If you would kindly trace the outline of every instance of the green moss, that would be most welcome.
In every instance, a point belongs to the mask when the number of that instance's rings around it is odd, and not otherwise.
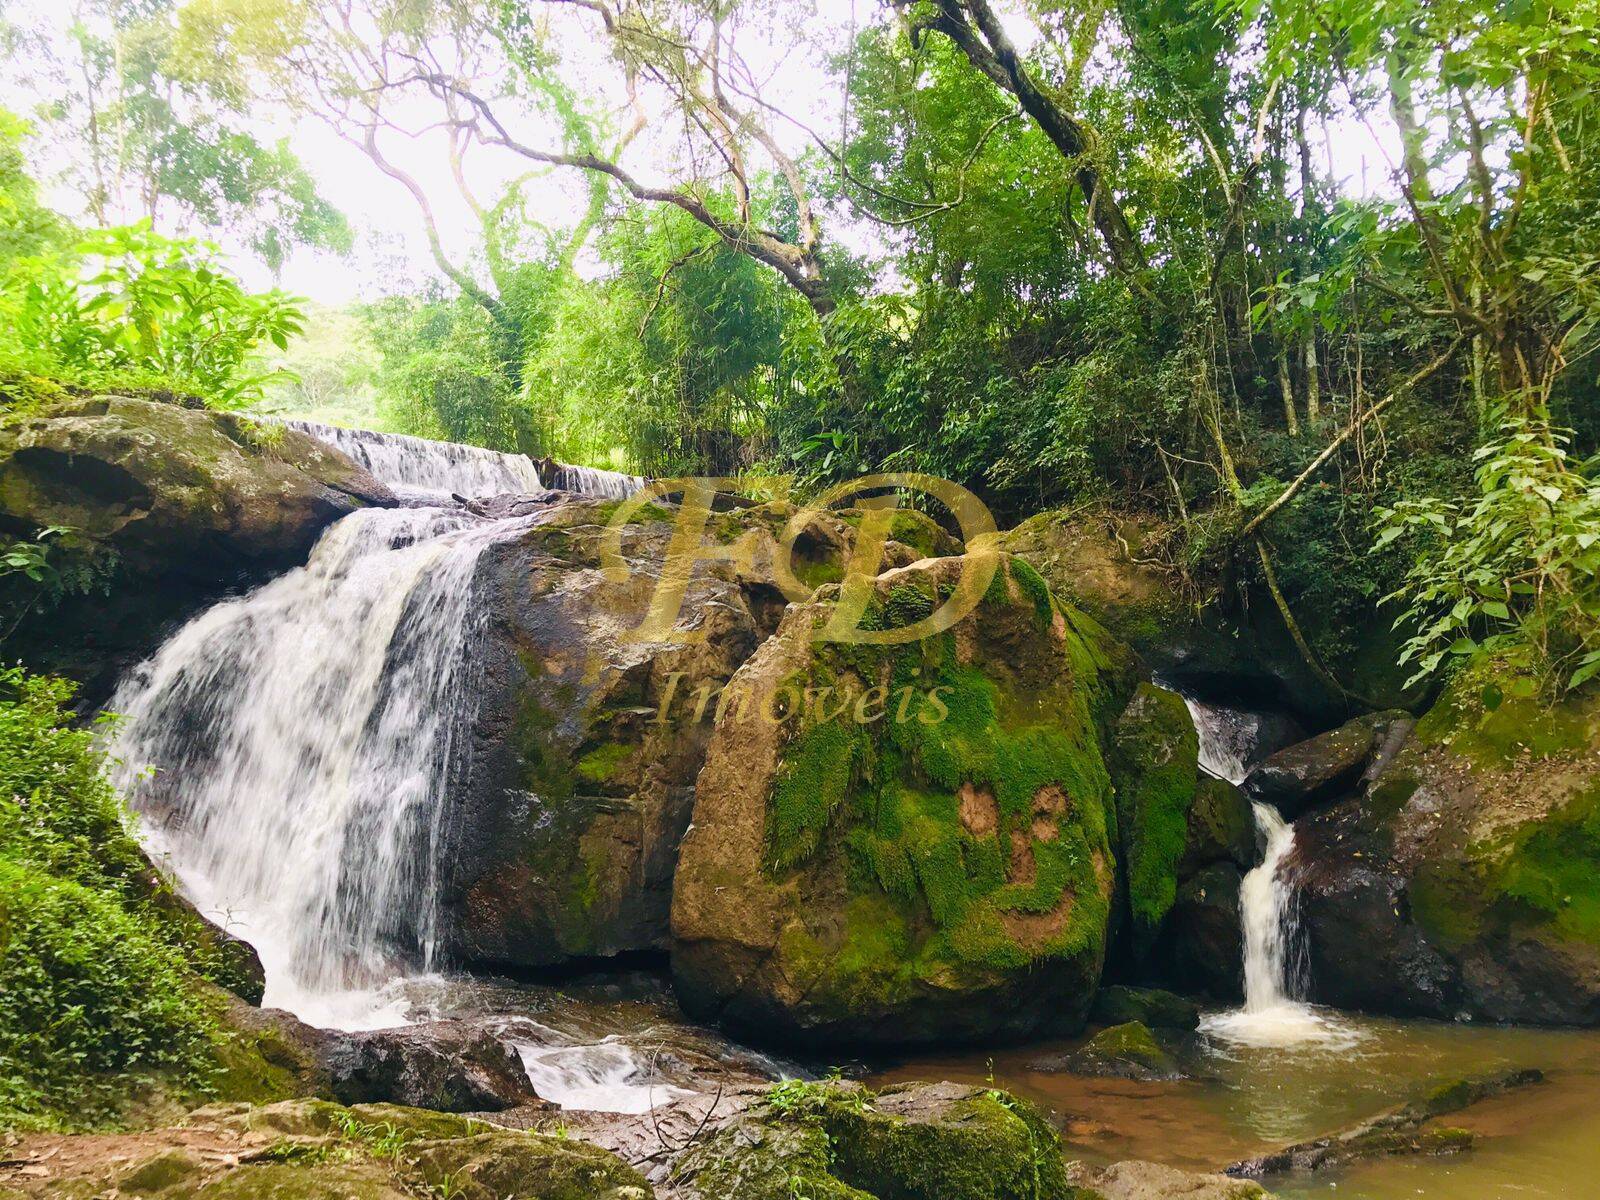
[[[1094,701],[1101,656],[1068,628],[1064,645],[1038,626],[1036,609],[1003,588],[973,619],[985,636],[1037,638],[1036,664],[963,665],[952,632],[908,644],[820,646],[805,682],[883,681],[889,697],[881,720],[860,726],[847,719],[810,724],[790,742],[768,803],[768,873],[775,878],[809,865],[836,829],[853,913],[841,940],[835,931],[825,946],[810,933],[789,937],[783,954],[811,984],[807,1002],[876,1010],[914,992],[916,981],[1020,969],[1042,960],[1078,960],[1088,975],[1098,971],[1108,913],[1110,780],[1101,755]],[[885,624],[924,617],[933,603],[929,589],[900,583],[885,596]],[[935,712],[923,697],[938,688],[945,719],[917,719]]]
[[[672,523],[678,518],[675,511],[651,502],[645,502],[636,508],[623,523],[627,525],[638,525],[662,522]],[[592,509],[592,520],[595,525],[610,525],[618,511],[630,500],[609,500],[595,504]]]
[[[797,737],[788,750],[769,804],[767,836],[770,870],[783,870],[814,854],[833,812],[848,794],[855,777],[864,739],[853,725],[843,720],[820,722]]]
[[[1143,683],[1117,725],[1112,760],[1116,781],[1117,820],[1136,954],[1147,954],[1177,894],[1179,865],[1189,842],[1189,820],[1199,781],[1197,735],[1182,697],[1153,685]]]
[[[793,1200],[801,1196],[834,1200],[1058,1200],[1069,1195],[1058,1135],[1031,1104],[997,1090],[948,1097],[915,1095],[916,1085],[874,1093],[849,1084],[791,1082],[773,1088],[762,1106],[681,1160],[673,1180],[701,1200]]]
[[[627,743],[606,743],[592,750],[579,759],[576,768],[578,775],[586,780],[597,783],[608,783],[616,777],[631,757],[635,748]]]
[[[1012,578],[1032,605],[1036,614],[1042,623],[1047,625],[1053,618],[1054,607],[1049,587],[1041,575],[1025,561],[1019,558],[1008,560]]]

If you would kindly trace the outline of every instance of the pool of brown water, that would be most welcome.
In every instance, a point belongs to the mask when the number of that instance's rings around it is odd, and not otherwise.
[[[1190,1079],[1171,1083],[1145,1083],[1043,1072],[1033,1064],[1076,1043],[912,1057],[871,1073],[871,1084],[938,1077],[1001,1086],[1028,1097],[1051,1112],[1063,1129],[1072,1156],[1098,1162],[1140,1157],[1194,1170],[1214,1170],[1279,1147],[1339,1131],[1451,1080],[1531,1066],[1546,1072],[1546,1082],[1513,1091],[1446,1120],[1480,1135],[1475,1149],[1449,1158],[1388,1158],[1336,1172],[1274,1177],[1265,1183],[1284,1200],[1324,1197],[1365,1200],[1419,1197],[1435,1200],[1559,1200],[1600,1195],[1600,1031],[1546,1030],[1376,1019],[1339,1014],[1331,1017],[1343,1035],[1307,1045],[1275,1048],[1240,1046],[1203,1033],[1191,1035],[1177,1049]]]

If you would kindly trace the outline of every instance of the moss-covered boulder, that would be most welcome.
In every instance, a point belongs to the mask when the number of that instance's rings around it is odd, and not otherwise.
[[[1070,1200],[1058,1134],[1030,1104],[1003,1092],[950,1084],[906,1084],[875,1093],[852,1083],[786,1083],[681,1156],[673,1171],[673,1189],[695,1200],[791,1200],[798,1195],[823,1200]]]
[[[1027,565],[1002,556],[981,602],[950,629],[916,642],[882,645],[814,641],[833,609],[829,593],[790,609],[778,631],[735,676],[731,688],[748,702],[729,706],[716,724],[674,884],[673,965],[680,1001],[696,1016],[719,1019],[763,1038],[896,1042],[1030,1034],[1047,1025],[1079,1026],[1099,981],[1114,890],[1114,797],[1103,751],[1109,727],[1132,693],[1135,665],[1125,650],[1087,617],[1057,602]],[[864,624],[882,630],[921,620],[955,587],[967,560],[949,557],[887,572],[874,582]]]
[[[1590,689],[1553,704],[1523,696],[1516,676],[1488,658],[1460,672],[1365,794],[1305,818],[1296,824],[1296,848],[1290,866],[1299,894],[1316,999],[1349,1007],[1444,1017],[1467,1014],[1501,1021],[1600,1024],[1600,696]]]
[[[1030,1065],[1033,1070],[1148,1081],[1183,1079],[1183,1073],[1176,1058],[1145,1023],[1135,1020],[1103,1029],[1074,1051],[1033,1061]]]
[[[452,951],[463,961],[533,968],[667,946],[669,900],[679,841],[690,818],[694,787],[729,678],[775,627],[788,600],[778,577],[781,558],[792,576],[791,591],[839,580],[854,547],[855,529],[844,518],[818,513],[798,527],[786,560],[783,539],[796,510],[781,504],[710,514],[701,548],[719,556],[696,564],[675,611],[667,601],[662,625],[640,633],[667,589],[677,510],[650,503],[630,512],[614,502],[579,501],[548,508],[524,534],[486,549],[475,584],[491,614],[484,640],[471,772],[458,793],[455,848],[445,902]],[[883,555],[889,564],[915,561],[921,551],[891,540]],[[933,538],[920,514],[904,528]]]
[[[32,605],[7,642],[7,652],[37,669],[68,673],[85,682],[91,701],[102,697],[121,668],[149,652],[162,626],[181,619],[225,590],[302,562],[325,526],[362,506],[395,503],[389,490],[340,452],[304,434],[235,414],[193,409],[174,404],[112,396],[67,400],[0,421],[0,532],[25,540],[50,527],[71,529],[56,551],[56,561],[92,587],[90,596],[70,596],[54,608]]]
[[[1158,1028],[1191,1031],[1199,1027],[1200,1011],[1195,1003],[1172,992],[1158,989],[1114,985],[1102,989],[1096,998],[1091,1013],[1091,1020],[1108,1026],[1136,1022]]]
[[[1190,813],[1199,783],[1198,741],[1193,721],[1180,695],[1144,682],[1115,724],[1109,763],[1115,783],[1118,846],[1126,897],[1130,951],[1136,963],[1147,960],[1167,915],[1177,897],[1180,867],[1189,839]]]

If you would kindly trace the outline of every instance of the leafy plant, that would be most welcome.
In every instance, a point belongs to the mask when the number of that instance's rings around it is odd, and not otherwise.
[[[1501,436],[1475,452],[1477,497],[1463,500],[1414,500],[1379,509],[1378,548],[1409,534],[1419,543],[1418,555],[1397,597],[1408,603],[1400,620],[1417,630],[1405,645],[1402,661],[1418,663],[1417,679],[1428,676],[1449,658],[1470,656],[1483,649],[1505,656],[1507,662],[1547,674],[1569,689],[1582,686],[1600,671],[1600,462],[1574,463],[1569,454],[1570,437],[1537,419],[1514,419],[1501,425]]]
[[[216,247],[195,240],[164,238],[144,223],[89,232],[66,251],[17,260],[0,286],[0,314],[12,323],[18,340],[36,356],[35,373],[50,373],[91,386],[115,375],[134,376],[149,386],[198,395],[215,408],[237,408],[258,398],[264,384],[279,373],[259,367],[256,351],[269,344],[283,350],[304,322],[296,301],[279,291],[251,294],[218,266]]]

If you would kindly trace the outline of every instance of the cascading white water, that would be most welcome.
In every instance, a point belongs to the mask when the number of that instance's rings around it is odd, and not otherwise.
[[[453,493],[471,497],[539,491],[543,485],[533,461],[523,455],[493,451],[473,446],[336,426],[297,419],[285,419],[284,424],[338,448],[378,478],[403,494],[443,497]]]
[[[616,1037],[607,1037],[596,1043],[567,1045],[513,1042],[537,1094],[563,1107],[624,1114],[639,1114],[692,1093],[655,1079],[649,1065],[638,1050]]]
[[[1245,1002],[1242,1008],[1208,1016],[1201,1025],[1205,1031],[1232,1042],[1259,1047],[1285,1047],[1316,1042],[1346,1044],[1356,1037],[1351,1028],[1297,999],[1294,890],[1283,868],[1294,848],[1294,829],[1270,804],[1254,803],[1252,808],[1263,855],[1261,863],[1244,875],[1239,893],[1244,950]],[[1199,738],[1199,764],[1209,772],[1236,784],[1242,781],[1263,750],[1258,746],[1264,720],[1260,714],[1208,705],[1186,698]]]
[[[553,473],[549,486],[583,495],[607,499],[625,499],[644,486],[645,481],[640,477],[612,471],[582,466],[558,465]]]
[[[357,511],[326,530],[304,566],[196,616],[123,681],[109,707],[123,717],[114,735],[115,780],[143,819],[143,836],[163,855],[200,909],[256,946],[267,972],[266,1003],[288,1009],[312,1023],[353,1029],[401,1022],[399,981],[434,964],[447,795],[474,706],[474,647],[484,615],[472,596],[477,563],[484,549],[540,520],[538,514],[497,521],[482,519],[460,507],[416,507]],[[463,494],[512,482],[463,449],[412,440],[403,454],[366,459],[385,483],[427,483]]]

